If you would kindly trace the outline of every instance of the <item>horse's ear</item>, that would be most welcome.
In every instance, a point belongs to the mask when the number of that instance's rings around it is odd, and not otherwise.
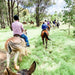
[[[10,69],[6,68],[4,71],[4,75],[8,75],[12,73]]]
[[[30,74],[34,72],[36,67],[36,62],[34,61],[31,66],[29,70],[29,72]]]
[[[8,73],[6,69],[4,71],[4,75],[8,75]]]

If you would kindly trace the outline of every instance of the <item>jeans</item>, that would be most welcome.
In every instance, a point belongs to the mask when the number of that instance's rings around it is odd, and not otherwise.
[[[29,46],[29,43],[28,38],[24,33],[23,35],[22,33],[21,38],[25,38],[23,39],[25,40],[27,44],[25,45]]]

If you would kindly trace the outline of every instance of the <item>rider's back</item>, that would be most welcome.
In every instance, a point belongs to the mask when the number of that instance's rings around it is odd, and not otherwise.
[[[16,21],[12,23],[13,35],[17,34],[21,35],[22,33],[23,27],[22,23],[21,23],[17,21]]]

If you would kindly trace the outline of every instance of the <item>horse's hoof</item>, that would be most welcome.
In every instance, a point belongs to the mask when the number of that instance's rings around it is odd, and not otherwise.
[[[19,70],[19,66],[15,66],[15,69],[18,70]]]

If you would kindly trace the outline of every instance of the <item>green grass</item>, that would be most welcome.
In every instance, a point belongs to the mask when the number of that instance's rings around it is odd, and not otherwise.
[[[44,45],[43,47],[42,41],[40,36],[41,32],[41,27],[36,28],[37,27],[32,28],[28,28],[27,33],[28,33],[27,37],[28,36],[30,44],[30,48],[28,48],[30,51],[32,53],[27,56],[24,56],[22,62],[17,63],[20,65],[20,70],[25,68],[29,69],[29,68],[33,61],[36,61],[37,65],[36,63],[36,69],[34,73],[32,74],[35,75],[75,75],[75,38],[74,38],[72,33],[73,31],[73,29],[71,29],[71,35],[68,36],[68,35],[67,31],[65,31],[58,29],[51,29],[51,32],[50,30],[49,35],[50,33],[49,38],[51,38],[52,41],[48,41],[48,47],[46,50]],[[3,46],[6,39],[12,36],[12,32],[8,29],[4,29],[6,30],[0,30],[0,36],[1,34],[0,41],[0,48],[3,49],[4,49],[4,46]],[[12,69],[15,73],[16,71],[14,69],[12,63],[11,65]],[[27,28],[27,26],[24,27]],[[11,61],[13,62],[12,59]]]

